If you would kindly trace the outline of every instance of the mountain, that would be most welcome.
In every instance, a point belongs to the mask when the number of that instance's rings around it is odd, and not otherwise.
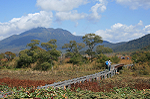
[[[118,52],[129,51],[133,51],[138,50],[150,45],[150,34],[148,34],[140,38],[133,40],[130,41],[120,45],[121,46],[117,46],[113,48],[112,48],[114,52]]]
[[[69,41],[74,40],[79,43],[79,42],[83,42],[82,37],[83,36],[76,36],[72,35],[69,31],[58,28],[58,29],[49,28],[45,28],[39,27],[40,28],[35,28],[22,33],[19,35],[14,35],[1,41],[0,42],[0,53],[4,52],[9,51],[16,53],[17,53],[22,50],[26,49],[26,45],[31,42],[31,40],[35,39],[40,40],[40,43],[44,42],[48,42],[51,39],[56,39],[57,41],[57,48],[58,50],[62,50],[62,46],[66,43],[69,43]],[[103,44],[109,46],[112,44],[106,41],[104,41]]]
[[[26,49],[27,48],[26,45],[31,42],[31,40],[35,39],[40,40],[40,43],[45,42],[47,42],[52,39],[56,39],[57,41],[57,49],[62,51],[62,52],[66,51],[62,49],[62,47],[65,43],[69,43],[69,41],[74,40],[79,43],[83,43],[82,36],[76,36],[72,34],[68,31],[63,29],[58,28],[56,29],[50,28],[46,28],[38,27],[40,28],[35,28],[22,33],[19,35],[14,35],[7,38],[1,41],[0,42],[0,53],[3,53],[7,51],[10,51],[14,53],[18,53],[22,50]],[[144,48],[142,49],[149,48],[150,44],[150,34],[149,34],[134,40],[132,40],[128,42],[112,43],[106,41],[102,41],[104,42],[100,45],[104,45],[105,47],[109,47],[113,49],[114,52],[132,51],[138,50]]]

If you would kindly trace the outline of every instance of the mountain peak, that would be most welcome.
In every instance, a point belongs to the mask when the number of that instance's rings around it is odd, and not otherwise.
[[[38,28],[34,28],[30,30],[24,32],[19,35],[14,35],[2,41],[0,41],[0,52],[4,52],[8,50],[14,52],[19,52],[21,50],[25,49],[27,44],[31,42],[31,40],[35,39],[40,40],[40,43],[45,42],[47,42],[52,39],[56,39],[57,41],[58,50],[59,49],[61,49],[64,44],[70,42],[68,41],[74,40],[80,42],[82,42],[82,37],[78,37],[73,35],[68,31],[60,28],[55,29],[51,28],[47,28],[39,27]]]

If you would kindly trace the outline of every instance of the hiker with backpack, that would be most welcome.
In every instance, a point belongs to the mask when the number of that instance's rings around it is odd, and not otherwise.
[[[107,68],[110,72],[111,67],[111,63],[112,63],[110,60],[110,59],[106,61],[105,62],[106,70]]]

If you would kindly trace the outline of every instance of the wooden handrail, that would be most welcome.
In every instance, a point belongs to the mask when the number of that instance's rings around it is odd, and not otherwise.
[[[116,67],[114,68],[109,71],[105,70],[106,71],[103,71],[93,74],[81,77],[75,78],[70,80],[66,80],[64,81],[51,84],[40,87],[37,87],[37,89],[44,88],[52,87],[56,88],[59,87],[64,88],[65,86],[65,88],[71,85],[72,84],[78,83],[86,81],[92,81],[92,79],[100,80],[100,78],[105,79],[109,77],[111,77],[115,75],[116,75],[117,69],[119,67],[121,67],[125,65],[123,64],[116,64],[112,65],[112,67]]]

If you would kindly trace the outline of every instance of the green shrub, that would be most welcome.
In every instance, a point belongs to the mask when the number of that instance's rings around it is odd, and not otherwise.
[[[116,55],[112,57],[111,56],[111,61],[114,63],[118,63],[120,60]]]
[[[17,66],[15,67],[20,68],[25,68],[29,66],[30,64],[31,62],[32,64],[32,57],[27,55],[28,54],[24,54],[20,56],[18,62]]]
[[[94,69],[105,69],[105,64],[101,63],[94,65]]]
[[[141,70],[140,69],[139,74],[145,75],[148,75],[150,73],[146,70]]]
[[[149,62],[150,58],[150,52],[146,51],[148,52],[144,51],[139,51],[135,52],[131,54],[133,62],[136,63],[142,63]]]
[[[44,63],[39,64],[38,63],[34,69],[35,70],[47,71],[48,70],[52,68],[52,64],[51,64],[47,62],[42,62]]]
[[[71,56],[70,63],[73,63],[73,65],[77,64],[75,65],[81,65],[82,63],[82,56],[78,54],[79,55],[76,55],[72,57]]]
[[[131,57],[132,55],[132,59],[134,63],[134,65],[132,69],[134,72],[138,72],[138,74],[143,75],[149,75],[150,69],[150,61],[149,63],[150,56],[150,52],[146,51],[139,51],[132,53]]]
[[[99,54],[97,57],[97,63],[98,63],[97,67],[94,68],[100,69],[104,69],[105,67],[105,60],[106,62],[109,58],[105,55],[103,54]]]
[[[97,57],[97,63],[104,63],[105,65],[105,60],[106,62],[109,58],[105,55],[103,54],[99,54]]]
[[[51,69],[52,65],[49,63],[47,62],[45,62],[41,64],[43,72],[44,71],[48,71],[46,70]]]

